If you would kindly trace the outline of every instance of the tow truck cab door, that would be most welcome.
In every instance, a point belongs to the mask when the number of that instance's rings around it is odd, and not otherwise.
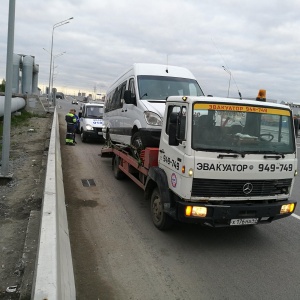
[[[182,166],[184,162],[185,151],[185,147],[187,132],[187,105],[175,104],[177,105],[169,105],[167,108],[167,116],[165,124],[162,130],[160,143],[159,158],[159,164],[161,168],[163,168],[168,178],[169,188],[173,190],[175,193],[179,194],[180,189],[181,185],[182,170]]]

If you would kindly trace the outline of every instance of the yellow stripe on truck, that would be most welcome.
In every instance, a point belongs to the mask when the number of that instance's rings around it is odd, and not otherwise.
[[[197,110],[203,109],[208,110],[222,110],[226,111],[247,112],[252,112],[256,113],[269,114],[286,116],[290,116],[290,111],[282,109],[271,108],[265,107],[254,106],[236,105],[213,104],[211,104],[201,103],[198,103],[194,104],[194,109]]]

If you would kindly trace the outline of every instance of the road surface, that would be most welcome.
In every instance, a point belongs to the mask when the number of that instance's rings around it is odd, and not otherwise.
[[[142,299],[186,299],[256,299],[300,299],[300,218],[291,217],[266,225],[215,229],[182,224],[167,232],[161,232],[154,227],[150,215],[149,203],[144,201],[142,190],[128,179],[118,181],[114,178],[111,168],[111,159],[99,157],[102,143],[82,143],[77,134],[77,145],[73,147],[64,145],[65,125],[64,116],[72,105],[70,100],[63,100],[59,114],[63,171],[71,243],[77,295],[77,299],[131,299],[135,300]],[[296,198],[300,191],[299,177],[294,192]],[[300,210],[298,206],[295,213],[300,216]]]

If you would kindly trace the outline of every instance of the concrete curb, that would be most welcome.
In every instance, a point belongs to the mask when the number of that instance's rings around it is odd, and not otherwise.
[[[61,161],[60,143],[58,117],[56,109],[55,108],[53,119],[49,148],[46,175],[42,210],[41,215],[41,222],[39,243],[36,264],[35,275],[32,293],[32,299],[38,300],[47,299],[76,299],[75,285],[73,268],[66,210]]]

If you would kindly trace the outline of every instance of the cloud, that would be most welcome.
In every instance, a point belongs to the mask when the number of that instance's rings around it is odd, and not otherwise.
[[[299,74],[299,37],[300,22],[298,16],[300,5],[299,1],[258,1],[218,0],[214,1],[180,0],[169,1],[165,0],[130,0],[126,1],[108,0],[75,0],[63,1],[55,0],[50,3],[37,0],[29,0],[16,2],[14,52],[36,56],[34,61],[40,65],[39,84],[42,88],[48,85],[50,65],[50,56],[43,48],[50,52],[53,24],[74,17],[68,24],[56,28],[54,32],[53,54],[66,53],[54,60],[56,65],[54,83],[59,89],[68,90],[73,93],[79,91],[93,92],[95,85],[98,92],[103,92],[117,76],[134,62],[167,63],[189,68],[197,78],[205,93],[220,96],[227,96],[229,74],[224,71],[223,65],[231,71],[233,80],[229,94],[237,97],[239,89],[245,97],[255,97],[259,89],[267,89],[267,98],[300,103],[298,82]],[[9,4],[7,0],[1,7],[0,18],[0,79],[5,77],[7,31]]]

